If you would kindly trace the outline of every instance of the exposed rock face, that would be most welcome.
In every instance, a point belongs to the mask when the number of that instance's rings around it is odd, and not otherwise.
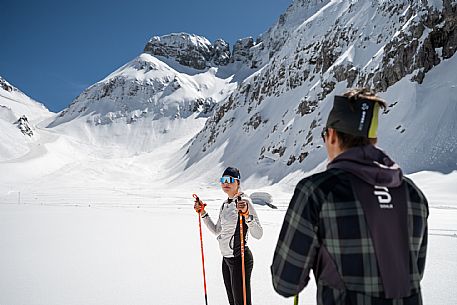
[[[377,13],[391,21],[386,30],[371,36],[364,32],[368,24],[363,28],[345,24],[344,15],[336,20],[333,27],[327,30],[320,40],[317,33],[315,39],[309,41],[299,38],[295,51],[290,56],[293,60],[278,60],[274,58],[272,63],[268,66],[268,71],[261,75],[260,93],[277,96],[285,91],[279,89],[282,84],[287,84],[291,90],[305,83],[310,75],[323,75],[324,79],[321,83],[321,91],[317,98],[321,100],[333,91],[334,84],[343,80],[347,80],[347,86],[351,87],[356,85],[370,87],[379,92],[385,90],[407,75],[416,71],[414,79],[420,83],[426,73],[444,59],[450,58],[457,51],[457,35],[456,26],[457,22],[456,2],[451,0],[444,0],[444,9],[439,12],[432,7],[417,1],[407,0],[403,1],[382,2],[376,6]],[[366,48],[374,43],[383,46],[382,58],[370,61],[363,71],[360,67],[355,67],[352,62],[342,58],[344,49],[349,52],[348,48]],[[313,1],[295,1],[291,8],[297,8]],[[351,4],[346,8],[349,13],[357,11],[357,4]],[[285,22],[286,14],[279,19],[278,27]],[[262,94],[258,94],[259,90],[254,90],[256,99],[262,99]],[[314,1],[319,3],[319,7],[329,1]],[[282,41],[279,37],[273,46]],[[377,25],[371,25],[375,33]]]
[[[394,84],[405,76],[416,71],[413,80],[421,84],[427,72],[440,63],[442,59],[447,59],[453,56],[457,50],[457,7],[455,1],[447,0],[443,0],[444,8],[441,12],[436,11],[429,7],[414,5],[408,10],[406,15],[402,16],[405,21],[412,20],[409,31],[403,31],[385,46],[382,61],[382,66],[375,73],[361,78],[359,83],[364,83],[371,86],[378,91],[385,91],[389,87]]]
[[[32,137],[34,133],[33,132],[28,121],[28,118],[24,115],[18,119],[14,124],[20,129],[23,134],[28,136],[31,137]]]
[[[213,62],[216,66],[223,66],[227,65],[230,61],[231,56],[229,44],[223,40],[219,39],[215,41],[213,45],[211,57]]]
[[[151,39],[144,48],[144,52],[156,56],[163,56],[169,58],[173,58],[182,65],[201,70],[214,66],[225,66],[231,63],[240,62],[251,68],[259,68],[263,60],[259,60],[263,49],[255,48],[256,44],[252,37],[243,38],[238,40],[233,47],[232,53],[228,43],[221,39],[217,39],[212,45],[206,38],[195,35],[183,33],[160,36],[156,36]],[[252,59],[256,53],[256,60]]]
[[[175,58],[180,64],[197,69],[202,70],[213,65],[220,66],[227,65],[230,61],[230,51],[228,43],[221,39],[216,40],[213,46],[206,38],[195,35],[183,33],[160,36],[156,36],[151,39],[144,48],[144,52],[153,55]]]
[[[249,38],[240,39],[236,42],[233,48],[233,51],[232,62],[242,62],[246,64],[248,64],[251,62],[253,54],[251,49],[254,45],[254,41],[252,37],[247,37]]]
[[[201,70],[207,68],[207,63],[211,60],[212,52],[212,44],[205,38],[198,36],[185,33],[180,33],[178,34],[172,34],[159,37],[160,36],[154,36],[147,44],[144,49],[144,52],[153,55],[175,58],[180,64]]]
[[[14,87],[13,87],[5,80],[1,77],[0,78],[0,87],[4,90],[9,92],[13,91]]]

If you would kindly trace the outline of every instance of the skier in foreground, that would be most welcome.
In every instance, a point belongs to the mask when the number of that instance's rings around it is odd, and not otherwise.
[[[222,190],[229,196],[222,204],[216,224],[205,210],[204,206],[200,200],[195,200],[194,209],[201,214],[204,222],[210,231],[216,235],[223,258],[222,261],[222,272],[228,298],[230,305],[243,305],[243,286],[242,269],[240,228],[239,213],[241,213],[243,226],[242,228],[244,244],[245,246],[248,230],[252,236],[257,239],[261,238],[264,233],[255,210],[248,197],[240,191],[240,173],[238,169],[231,167],[225,169],[220,181]],[[250,281],[253,265],[253,257],[251,252],[247,246],[244,247],[245,267],[246,299],[246,305],[251,305],[251,296]]]
[[[325,172],[316,174],[302,180],[297,185],[285,217],[276,248],[271,269],[274,288],[280,294],[287,297],[298,294],[308,283],[311,268],[317,283],[317,304],[414,305],[422,304],[420,284],[424,271],[427,243],[427,219],[429,214],[427,201],[420,189],[409,179],[403,176],[399,167],[383,151],[376,147],[378,110],[386,104],[367,89],[356,89],[334,99],[334,103],[322,135],[330,162]]]

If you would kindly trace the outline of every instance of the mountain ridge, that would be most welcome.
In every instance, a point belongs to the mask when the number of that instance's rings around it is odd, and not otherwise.
[[[242,83],[223,104],[218,105],[214,116],[210,117],[204,128],[194,139],[188,150],[188,165],[192,164],[227,142],[241,147],[254,146],[249,152],[241,153],[236,148],[228,149],[221,159],[229,165],[241,160],[240,168],[246,168],[248,176],[257,174],[269,176],[271,181],[278,182],[290,172],[299,170],[310,171],[324,161],[325,155],[319,134],[329,110],[333,95],[342,93],[350,87],[369,87],[376,90],[392,104],[385,116],[401,101],[404,107],[414,111],[416,101],[407,100],[408,92],[392,96],[388,89],[400,82],[412,93],[416,91],[414,84],[421,86],[424,76],[443,61],[454,57],[457,41],[454,30],[456,26],[456,2],[445,0],[441,7],[434,1],[398,1],[294,1],[296,8],[301,3],[320,3],[311,17],[297,27],[292,35],[263,68]],[[408,172],[424,170],[442,170],[446,168],[457,168],[453,160],[455,152],[444,147],[456,145],[454,138],[450,137],[454,143],[432,141],[438,147],[443,147],[443,155],[439,156],[430,148],[417,157],[414,149],[403,150],[413,154],[413,163],[400,153],[399,147],[406,147],[388,140],[386,149],[391,150]],[[444,123],[446,134],[450,136],[455,125],[448,117]],[[403,134],[399,135],[390,130],[380,130],[380,136],[403,138]],[[431,158],[444,160],[440,165],[428,166]],[[412,126],[420,125],[416,118],[410,118]],[[442,96],[442,103],[451,103]],[[227,132],[234,129],[241,131],[237,133]],[[440,61],[436,60],[440,52]],[[397,125],[408,125],[391,122]]]
[[[407,173],[425,170],[450,171],[457,168],[455,147],[457,143],[453,132],[457,127],[451,115],[456,112],[452,97],[454,77],[449,71],[455,67],[455,52],[457,48],[456,19],[457,1],[420,0],[369,1],[317,0],[295,0],[268,30],[255,39],[251,37],[240,39],[232,48],[221,38],[212,43],[206,38],[192,34],[176,33],[151,38],[140,55],[85,90],[47,125],[47,130],[97,147],[97,151],[107,150],[101,155],[130,156],[152,152],[156,147],[185,135],[186,140],[195,131],[194,135],[179,151],[171,151],[170,176],[180,178],[174,170],[185,176],[198,172],[202,179],[212,177],[217,169],[226,165],[235,165],[241,167],[245,177],[260,178],[266,183],[276,183],[298,172],[313,172],[325,164],[325,151],[319,135],[331,106],[333,96],[353,87],[371,87],[391,104],[382,115],[380,129],[380,145],[393,154]],[[428,132],[419,136],[412,132],[428,125]],[[435,93],[434,104],[426,102],[430,97],[429,90]],[[218,165],[208,171],[208,162]],[[442,85],[436,83],[435,78],[443,81]]]

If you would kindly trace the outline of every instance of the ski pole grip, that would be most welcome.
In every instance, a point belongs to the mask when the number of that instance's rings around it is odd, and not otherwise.
[[[203,207],[207,206],[206,205],[206,204],[200,201],[200,200],[198,196],[195,194],[192,195],[194,199],[200,203],[201,202],[202,208]]]

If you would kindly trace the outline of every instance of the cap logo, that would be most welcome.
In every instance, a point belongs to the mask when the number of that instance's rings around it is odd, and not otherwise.
[[[361,130],[362,132],[366,117],[366,112],[369,108],[369,105],[367,103],[363,103],[361,107],[362,111],[360,122],[358,128],[358,129],[360,132]]]

